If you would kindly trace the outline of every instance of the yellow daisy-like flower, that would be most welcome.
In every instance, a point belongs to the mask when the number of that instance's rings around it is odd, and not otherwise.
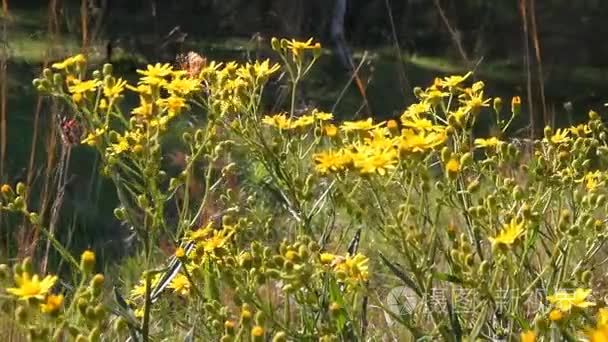
[[[302,52],[306,50],[320,49],[321,47],[320,43],[313,43],[313,39],[311,37],[310,39],[304,42],[302,41],[298,41],[294,39],[287,41],[287,48],[290,50],[294,57],[299,57]]]
[[[587,124],[578,124],[580,125],[570,127],[568,130],[574,135],[581,137],[582,137],[586,136],[592,132],[590,128]]]
[[[171,97],[157,101],[157,105],[162,108],[166,109],[169,115],[169,117],[173,117],[181,113],[184,109],[188,107],[184,98],[174,95],[169,96]]]
[[[411,129],[404,129],[397,143],[398,147],[402,152],[413,153],[420,153],[434,148],[443,144],[447,140],[447,136],[444,130],[437,132],[417,133]]]
[[[467,74],[463,76],[457,75],[446,77],[441,80],[440,83],[441,86],[450,89],[450,90],[458,88],[458,86],[471,76],[472,74],[473,73],[469,72]]]
[[[570,132],[570,130],[564,129],[557,129],[554,134],[550,137],[549,141],[552,143],[558,145],[556,144],[566,143],[572,140],[569,136]],[[546,138],[542,140],[544,140],[546,143],[547,139]]]
[[[267,124],[265,125],[273,126],[282,130],[288,130],[294,128],[292,120],[289,118],[284,114],[275,114],[277,115],[270,116],[266,116],[262,119],[262,123]]]
[[[164,87],[170,92],[181,96],[185,96],[200,89],[200,82],[198,79],[188,78],[175,78]]]
[[[100,127],[102,128],[96,128],[94,132],[90,132],[82,141],[81,143],[84,144],[91,146],[95,146],[100,143],[100,137],[106,132],[106,128],[104,127]]]
[[[134,300],[140,298],[144,297],[146,292],[146,282],[145,277],[142,277],[138,283],[134,286],[130,292],[130,298]],[[161,273],[156,273],[152,278],[150,284],[150,289],[152,289],[156,287],[159,283],[161,279],[162,275]]]
[[[350,155],[341,150],[337,152],[327,151],[316,154],[312,157],[315,163],[315,170],[322,174],[326,174],[330,172],[337,172],[345,169],[352,161]]]
[[[446,171],[449,175],[454,175],[460,172],[461,166],[459,160],[455,158],[450,158],[450,160],[446,163],[445,167]]]
[[[355,131],[365,131],[373,129],[381,126],[385,123],[383,122],[375,124],[374,125],[372,118],[369,118],[365,120],[353,121],[347,121],[343,122],[341,126],[340,125],[341,130],[346,132]]]
[[[337,135],[338,133],[338,129],[335,125],[330,123],[323,126],[322,127],[323,132],[326,136],[331,137],[333,137]]]
[[[315,119],[321,121],[326,121],[333,120],[334,117],[332,113],[323,112],[315,110],[312,113]]]
[[[127,81],[126,81],[121,78],[119,78],[114,84],[110,86],[106,85],[104,85],[104,90],[103,88],[104,96],[105,96],[109,99],[115,98],[121,95],[127,83]]]
[[[330,264],[336,259],[336,255],[329,253],[323,252],[325,253],[320,253],[319,258],[321,263],[325,265],[329,265]]]
[[[536,341],[537,337],[535,332],[531,330],[526,330],[528,331],[525,331],[520,334],[520,342],[534,342]]]
[[[183,274],[178,274],[171,282],[168,287],[173,290],[174,293],[176,293],[181,296],[185,297],[189,296],[190,292],[191,284],[187,277]]]
[[[354,256],[349,256],[341,258],[339,262],[335,264],[334,269],[338,272],[343,272],[347,279],[355,282],[362,281],[366,281],[368,278],[368,265],[369,259],[363,255],[358,253]]]
[[[68,58],[61,62],[52,64],[52,68],[59,70],[63,70],[68,68],[76,64],[84,63],[86,62],[86,58],[83,54],[79,54]]]
[[[572,293],[564,291],[557,292],[553,295],[547,296],[547,300],[552,304],[558,309],[563,312],[569,312],[573,308],[579,308],[583,309],[591,306],[595,306],[594,302],[587,301],[587,298],[591,295],[592,289],[587,289],[578,288]]]
[[[143,76],[140,80],[140,83],[145,84],[152,86],[156,86],[165,84],[167,82],[165,78],[173,73],[173,67],[168,63],[163,64],[159,63],[154,64],[156,65],[148,65],[146,70],[142,70],[138,69],[137,73]]]
[[[73,94],[81,94],[94,91],[100,83],[99,81],[93,80],[83,81],[79,81],[75,80],[74,84],[68,87],[69,92]]]
[[[607,326],[608,324],[608,308],[600,308],[598,311],[596,319],[597,321],[597,325],[600,326]]]
[[[439,131],[444,130],[442,126],[435,125],[432,121],[427,119],[415,117],[411,117],[405,118],[402,117],[402,123],[404,127],[411,128],[420,131]]]
[[[491,242],[493,248],[500,246],[510,246],[514,244],[525,232],[524,225],[525,227],[525,221],[522,220],[518,222],[518,219],[512,218],[508,224],[504,225],[503,229],[497,236],[493,238],[489,238]]]
[[[598,170],[595,171],[586,173],[580,180],[576,181],[584,184],[587,191],[592,192],[596,190],[600,186],[602,182],[602,178],[603,174]]]
[[[418,102],[420,103],[415,103],[411,105],[405,110],[401,116],[401,120],[402,122],[408,120],[406,119],[415,118],[419,118],[428,114],[431,112],[431,106],[429,103],[425,102]]]
[[[222,248],[227,244],[234,233],[234,230],[227,227],[221,230],[213,230],[211,234],[204,239],[200,241],[196,244],[197,249],[208,255],[215,256],[216,251]]]
[[[564,312],[558,309],[554,309],[549,312],[549,319],[554,322],[556,322],[560,321],[564,318],[565,314]]]
[[[270,65],[270,61],[267,59],[262,62],[256,61],[253,65],[253,69],[254,73],[257,78],[266,78],[273,74],[280,69],[280,65],[277,63]]]
[[[57,280],[57,276],[48,275],[41,280],[38,275],[31,276],[28,272],[23,272],[22,274],[15,277],[15,282],[18,287],[14,288],[7,288],[6,292],[15,296],[22,300],[26,300],[33,298],[43,300],[48,292],[54,285]]]
[[[62,305],[64,301],[64,297],[63,294],[57,295],[55,295],[49,294],[46,299],[45,302],[40,304],[40,308],[41,312],[49,314],[54,314],[58,312]]]
[[[293,122],[292,127],[295,128],[304,127],[312,125],[315,121],[315,117],[311,115],[305,115],[298,118]]]
[[[474,143],[475,147],[480,148],[496,148],[502,141],[495,137],[490,137],[492,138],[485,139],[479,138],[474,140]]]
[[[362,146],[357,153],[353,154],[352,156],[355,168],[362,174],[368,174],[377,173],[382,176],[386,174],[390,170],[394,169],[397,162],[398,155],[396,149],[391,147],[384,149],[378,149],[366,146]]]

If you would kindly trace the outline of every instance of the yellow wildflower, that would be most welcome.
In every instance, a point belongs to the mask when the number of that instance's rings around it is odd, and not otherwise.
[[[55,295],[49,294],[46,299],[45,302],[40,304],[40,308],[41,312],[49,314],[54,314],[58,312],[62,305],[64,300],[64,296],[62,294],[58,295]]]
[[[566,314],[562,311],[558,309],[554,309],[549,312],[549,319],[552,321],[557,322],[563,319],[565,315]]]
[[[337,135],[338,131],[338,129],[335,125],[330,123],[323,126],[322,129],[324,134],[329,137],[333,137]]]
[[[410,117],[404,118],[402,116],[402,123],[404,127],[414,129],[418,131],[440,131],[444,127],[436,125],[431,121],[427,119],[414,117]]]
[[[158,100],[157,103],[158,106],[167,110],[169,117],[173,117],[179,114],[185,108],[187,108],[187,105],[185,99],[181,97],[175,95],[171,95],[171,96],[165,99]]]
[[[168,287],[173,290],[174,293],[176,293],[181,296],[186,297],[190,294],[191,283],[190,282],[187,277],[183,274],[177,274],[179,275],[175,276],[171,282]]]
[[[100,82],[95,80],[81,81],[76,81],[76,79],[74,84],[68,87],[68,90],[73,94],[81,94],[93,91],[96,89]]]
[[[31,298],[42,300],[53,286],[57,280],[57,276],[48,275],[40,281],[39,275],[33,275],[33,278],[28,272],[23,272],[22,274],[15,277],[15,282],[18,287],[14,288],[7,288],[6,292],[15,296],[23,300],[27,300]]]
[[[333,115],[332,113],[323,112],[315,110],[313,110],[313,113],[312,113],[315,119],[321,121],[327,121],[332,120],[334,116]]]
[[[590,192],[594,192],[601,185],[602,181],[602,177],[603,173],[598,170],[595,171],[586,173],[581,179],[580,179],[576,182],[582,183],[584,184],[586,189]]]
[[[152,103],[147,100],[147,97],[141,96],[140,97],[140,106],[134,108],[130,113],[144,117],[146,117],[152,115],[153,107]]]
[[[469,72],[467,74],[463,76],[457,75],[453,76],[445,77],[440,81],[440,85],[447,88],[451,90],[456,89],[457,89],[459,85],[472,75],[472,74],[473,73]]]
[[[474,140],[475,147],[480,148],[496,148],[502,141],[495,137],[490,137],[492,138],[485,139],[479,138]]]
[[[607,326],[608,324],[608,308],[601,308],[598,310],[597,317],[597,325],[600,326]]]
[[[292,126],[293,128],[304,127],[311,125],[315,122],[315,117],[311,115],[305,115],[298,118],[293,122]]]
[[[591,289],[587,289],[577,288],[573,293],[569,293],[565,291],[561,291],[549,296],[547,296],[547,300],[552,304],[558,309],[563,312],[569,312],[573,308],[587,308],[596,304],[587,300],[591,293]]]
[[[346,132],[353,131],[363,131],[370,130],[374,128],[382,126],[384,122],[373,124],[373,122],[372,118],[369,118],[365,120],[353,121],[347,121],[343,122],[340,128],[344,131]]]
[[[413,117],[418,118],[431,112],[431,106],[429,103],[425,102],[418,102],[420,103],[415,103],[411,105],[405,110],[401,116],[401,120],[402,122],[409,118]]]
[[[294,39],[287,41],[287,48],[292,51],[291,52],[294,57],[294,58],[299,57],[302,52],[306,50],[320,49],[321,47],[320,43],[313,43],[313,39],[311,38],[305,42],[301,41],[297,41]]]
[[[398,147],[403,152],[408,152],[419,153],[436,147],[442,144],[447,140],[447,136],[444,130],[437,132],[432,132],[424,133],[426,132],[417,133],[411,129],[404,129],[398,141]]]
[[[86,58],[83,54],[79,54],[68,58],[61,62],[52,64],[52,68],[59,70],[67,69],[73,65],[78,64],[84,63],[86,62]]]
[[[326,174],[330,172],[336,172],[340,171],[344,169],[351,163],[351,159],[349,154],[344,153],[343,149],[336,152],[329,151],[323,152],[314,155],[313,158],[315,162],[315,170],[322,174]]]
[[[522,220],[518,222],[518,219],[512,218],[509,223],[504,225],[502,230],[497,236],[493,238],[489,238],[492,244],[493,249],[497,246],[509,246],[514,244],[524,233],[525,221]]]
[[[367,147],[359,147],[359,151],[352,156],[355,167],[363,174],[377,173],[382,176],[386,174],[388,170],[394,169],[397,162],[398,155],[396,149],[391,147],[383,149],[379,149]]]
[[[526,330],[528,331],[525,331],[520,334],[520,342],[534,342],[536,341],[537,337],[535,332],[531,330]]]
[[[142,70],[138,69],[137,73],[143,76],[140,80],[140,83],[145,84],[152,86],[156,86],[165,84],[166,80],[165,78],[173,73],[173,67],[168,63],[163,64],[159,63],[154,64],[156,65],[148,65],[146,70]]]
[[[120,96],[124,89],[127,82],[121,78],[120,78],[114,82],[110,85],[104,85],[104,96],[105,96],[110,99]]]
[[[200,81],[196,79],[192,78],[178,78],[180,77],[171,80],[171,82],[164,87],[170,92],[181,96],[185,96],[200,89]]]
[[[554,144],[558,144],[565,143],[569,142],[572,139],[569,137],[570,131],[571,130],[563,129],[557,129],[554,134],[550,137],[549,141]],[[542,140],[544,140],[546,143],[547,139],[546,138]]]
[[[331,264],[335,259],[336,257],[336,255],[329,253],[323,252],[325,253],[320,253],[319,258],[320,258],[320,262],[325,265]]]
[[[483,91],[479,91],[481,92],[474,94],[470,94],[470,98],[465,100],[461,100],[461,101],[466,107],[466,108],[474,114],[476,114],[484,107],[489,107],[489,105],[491,101],[491,99],[484,99],[483,96]]]
[[[455,158],[449,158],[451,159],[447,162],[445,167],[447,172],[449,176],[453,176],[457,175],[460,171],[461,167],[459,160]]]
[[[269,116],[265,116],[262,120],[263,123],[270,126],[273,126],[282,130],[286,130],[294,128],[293,127],[293,123],[291,119],[289,118],[284,114],[275,114],[277,115]]]
[[[145,296],[146,292],[146,282],[145,277],[142,277],[138,283],[134,286],[133,287],[130,293],[130,298],[134,300]],[[159,283],[161,279],[162,274],[160,273],[156,273],[152,278],[150,284],[150,288],[151,290],[156,287]]]
[[[345,275],[348,280],[355,281],[364,281],[368,279],[368,265],[369,259],[363,255],[359,253],[354,256],[347,256],[343,258],[337,263],[335,264],[334,268],[337,272],[341,272]]]
[[[583,137],[591,133],[592,132],[590,128],[587,124],[578,124],[580,125],[570,127],[568,130],[574,135],[581,137]]]
[[[86,144],[90,146],[95,146],[100,143],[100,137],[106,132],[106,128],[104,127],[100,127],[102,128],[96,128],[94,132],[90,132],[82,141],[81,144]]]

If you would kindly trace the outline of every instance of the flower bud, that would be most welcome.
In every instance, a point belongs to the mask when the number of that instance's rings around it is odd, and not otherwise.
[[[512,98],[511,105],[512,114],[515,116],[518,116],[521,112],[521,98],[518,96],[516,96]]]
[[[279,51],[281,49],[281,45],[279,39],[275,38],[277,37],[272,37],[271,40],[271,46],[274,51]]]
[[[494,111],[498,114],[501,112],[503,105],[502,99],[499,97],[495,97],[493,101],[493,107]]]
[[[103,65],[102,72],[103,76],[108,76],[112,75],[113,71],[113,67],[112,64],[108,63],[107,63]]]
[[[264,340],[264,334],[265,332],[263,327],[258,325],[257,325],[253,327],[251,331],[251,336],[253,341],[256,342],[260,341],[260,342]]]
[[[92,271],[95,265],[96,261],[95,253],[89,250],[87,250],[82,253],[81,257],[80,268],[81,266],[81,271],[86,274],[90,274]]]
[[[285,332],[284,331],[280,331],[276,333],[272,340],[272,342],[286,342],[287,340],[287,336]]]

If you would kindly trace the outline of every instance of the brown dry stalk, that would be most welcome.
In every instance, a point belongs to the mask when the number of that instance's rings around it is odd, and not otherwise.
[[[82,41],[82,51],[86,53],[88,46],[88,7],[87,0],[81,0],[81,19]]]
[[[540,44],[538,34],[536,18],[535,5],[535,0],[530,0],[530,9],[529,13],[531,28],[530,37],[533,43],[535,51],[536,62],[537,68],[538,82],[542,106],[543,122],[543,128],[548,122],[548,114],[546,101],[545,94],[544,83],[544,79],[542,65]]]
[[[534,113],[532,85],[532,78],[530,60],[529,42],[527,6],[527,0],[520,0],[519,5],[520,15],[522,20],[522,24],[524,53],[524,62],[526,71],[527,79],[527,86],[528,108],[530,124],[530,140],[534,139],[535,134],[536,130],[534,117]]]

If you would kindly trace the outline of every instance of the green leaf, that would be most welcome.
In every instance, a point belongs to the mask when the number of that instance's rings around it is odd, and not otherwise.
[[[392,273],[404,282],[406,286],[407,286],[411,289],[416,292],[419,297],[423,297],[421,292],[418,288],[413,280],[409,277],[396,265],[392,263],[381,253],[379,253],[380,257],[383,262],[389,269]]]

